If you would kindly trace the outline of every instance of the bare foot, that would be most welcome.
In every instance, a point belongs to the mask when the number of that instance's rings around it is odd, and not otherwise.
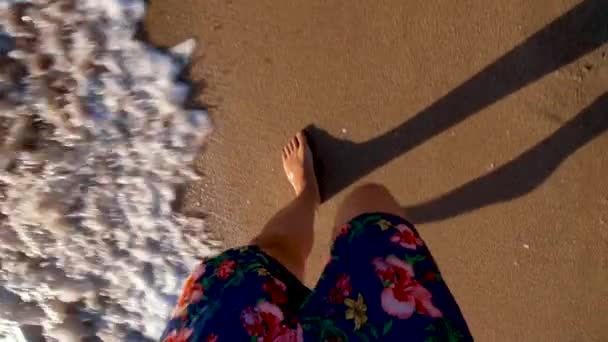
[[[317,181],[314,170],[312,153],[308,145],[307,140],[303,132],[299,132],[291,139],[283,149],[282,154],[282,158],[285,174],[295,190],[296,195],[300,195],[306,191],[313,195],[317,204],[320,200]]]

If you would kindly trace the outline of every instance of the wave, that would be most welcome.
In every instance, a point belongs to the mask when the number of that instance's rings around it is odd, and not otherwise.
[[[177,186],[198,178],[190,166],[211,131],[207,113],[201,110],[188,110],[183,107],[190,87],[176,80],[194,49],[194,41],[188,41],[170,51],[162,52],[134,38],[137,26],[145,13],[145,2],[140,0],[0,0],[0,323],[0,335],[22,340],[26,334],[39,334],[50,340],[67,341],[96,337],[104,341],[157,339],[186,274],[199,258],[215,253],[217,249],[204,233],[204,221],[180,215],[172,208]]]

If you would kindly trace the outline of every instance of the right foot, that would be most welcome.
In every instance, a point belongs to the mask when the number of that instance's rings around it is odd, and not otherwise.
[[[303,132],[299,132],[294,136],[282,150],[282,160],[285,173],[297,196],[308,190],[314,197],[318,204],[320,200],[317,181],[314,170],[313,159],[312,153],[308,145],[307,140]]]

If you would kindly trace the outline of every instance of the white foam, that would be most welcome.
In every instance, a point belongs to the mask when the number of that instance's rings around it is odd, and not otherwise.
[[[67,341],[96,336],[105,341],[158,339],[186,273],[199,258],[216,252],[215,243],[207,240],[202,221],[182,216],[171,209],[176,186],[196,178],[189,166],[211,128],[205,111],[183,109],[188,87],[174,80],[195,48],[192,39],[172,50],[172,55],[162,53],[132,38],[138,21],[142,19],[146,7],[142,0],[0,0],[0,339],[18,340],[23,337],[20,328],[41,326],[46,340]]]

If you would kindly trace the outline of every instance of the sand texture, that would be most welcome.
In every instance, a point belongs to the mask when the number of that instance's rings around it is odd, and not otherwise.
[[[193,0],[171,1],[152,0],[146,26],[149,40],[167,47],[192,36],[200,42],[191,75],[205,91],[201,100],[209,105],[216,130],[199,164],[204,179],[188,191],[190,209],[206,215],[208,227],[230,247],[247,243],[268,218],[293,195],[281,169],[279,149],[294,132],[309,125],[322,164],[322,188],[327,200],[317,216],[316,246],[309,264],[307,284],[313,286],[326,260],[332,221],[338,203],[351,186],[369,181],[385,183],[403,204],[431,248],[478,341],[602,341],[608,336],[608,205],[608,26],[606,0],[456,1]]]

